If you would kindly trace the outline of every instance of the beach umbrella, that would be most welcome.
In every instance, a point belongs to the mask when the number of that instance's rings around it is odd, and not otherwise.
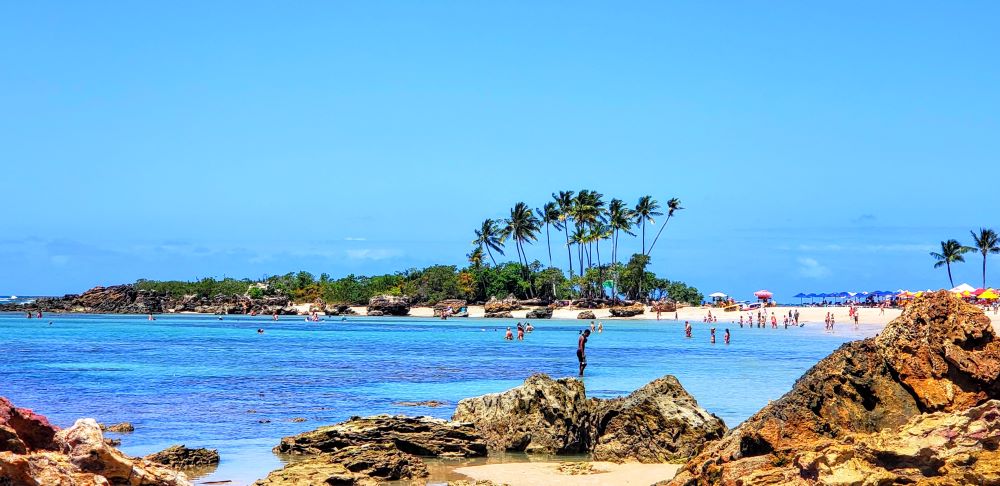
[[[767,290],[759,290],[754,293],[754,294],[758,299],[763,300],[771,299],[773,297],[773,293]]]
[[[708,295],[711,297],[716,298],[724,298],[728,295],[720,292],[716,292]]]
[[[986,289],[982,288],[979,288],[970,293],[974,294],[972,295],[978,296],[986,292]]]
[[[798,298],[800,298],[800,304],[802,303],[802,299],[806,297],[807,297],[807,295],[803,293],[800,292],[793,297]]]
[[[992,289],[987,289],[979,295],[979,298],[986,300],[995,300],[1000,298],[1000,295],[998,295],[997,291],[991,288]]]

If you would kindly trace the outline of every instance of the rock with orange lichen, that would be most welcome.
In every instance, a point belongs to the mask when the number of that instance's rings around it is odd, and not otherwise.
[[[992,398],[1000,398],[1000,344],[987,317],[978,308],[942,291],[922,296],[909,305],[903,315],[887,325],[879,336],[846,344],[821,361],[798,380],[790,392],[770,404],[693,457],[669,484],[675,485],[808,484],[893,484],[911,482],[919,476],[919,483],[940,484],[969,484],[959,476],[981,477],[976,466],[959,467],[960,459],[950,459],[953,466],[946,470],[931,458],[951,453],[907,452],[906,444],[921,444],[916,431],[936,411],[941,424],[951,423],[941,416],[960,421],[962,416],[981,413],[984,419],[975,423],[995,425]],[[969,461],[996,465],[995,450],[988,441],[954,455]],[[935,434],[963,437],[960,425],[954,431],[943,425]]]

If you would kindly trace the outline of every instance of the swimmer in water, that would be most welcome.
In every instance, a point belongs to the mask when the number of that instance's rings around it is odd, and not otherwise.
[[[685,324],[685,332],[686,338],[691,338],[692,336],[692,327],[688,321],[686,321]]]
[[[513,339],[513,335],[512,331],[510,327],[507,327],[505,337],[504,339],[510,341],[514,340]]]
[[[597,332],[600,333],[604,332],[603,331],[603,322],[598,322]]]
[[[264,332],[265,331],[261,328],[258,328],[257,331],[258,334],[263,334]]]
[[[726,345],[730,344],[730,332],[728,328],[726,329],[725,330],[724,337],[724,341]]]
[[[715,344],[716,340],[715,332],[716,330],[714,327],[710,329],[710,342],[711,344]]]

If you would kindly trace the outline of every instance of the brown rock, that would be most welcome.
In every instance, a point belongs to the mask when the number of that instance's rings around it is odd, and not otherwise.
[[[428,470],[425,464],[418,457],[401,452],[393,443],[377,443],[355,446],[349,446],[326,455],[330,461],[342,464],[352,472],[380,479],[389,480],[414,479],[428,476]]]
[[[207,449],[203,448],[195,449],[187,448],[183,445],[174,445],[159,452],[145,456],[147,460],[175,468],[189,468],[201,466],[205,466],[218,465],[220,458],[218,451],[214,449]]]
[[[409,298],[406,296],[384,295],[378,295],[370,299],[367,307],[368,315],[372,315],[374,311],[382,312],[382,315],[399,316],[405,316],[409,314],[410,308]]]
[[[741,484],[751,480],[758,484],[816,484],[814,470],[821,466],[810,458],[796,455],[801,451],[828,451],[833,455],[861,437],[883,431],[899,430],[911,419],[932,411],[957,412],[998,397],[997,376],[1000,369],[1000,342],[995,337],[988,318],[978,309],[943,291],[924,295],[912,302],[902,316],[889,324],[878,337],[846,344],[822,360],[797,381],[790,392],[770,404],[689,461],[671,484],[680,485],[709,484]],[[880,484],[882,476],[874,473],[871,484]],[[821,460],[831,465],[837,461],[829,457]],[[801,463],[799,468],[790,466],[793,459]],[[851,456],[845,455],[838,460],[849,461]]]
[[[18,408],[5,398],[0,397],[0,451],[8,451],[18,454],[23,454],[29,451],[38,450],[55,450],[53,439],[58,431],[58,427],[51,425],[45,417],[34,413],[31,409]]]
[[[342,464],[331,461],[329,457],[322,455],[292,463],[279,470],[272,471],[266,478],[255,482],[253,486],[376,486],[380,484],[378,480],[364,475],[352,472]]]
[[[129,422],[122,422],[117,424],[107,425],[102,423],[98,425],[102,431],[110,432],[115,433],[130,433],[135,431],[134,426]]]
[[[461,313],[461,309],[465,308],[467,309],[468,304],[466,300],[460,299],[447,299],[439,302],[433,306],[433,317],[441,317],[443,313],[447,312],[450,307],[451,311],[451,316],[461,317],[467,317],[468,313]]]
[[[484,305],[484,309],[487,314],[492,313],[510,312],[511,311],[520,310],[522,307],[520,303],[513,295],[511,295],[501,300],[497,300],[495,296],[490,298]]]
[[[635,303],[628,306],[623,306],[611,307],[609,311],[612,317],[630,317],[642,314],[645,312],[645,307],[640,303]]]
[[[595,320],[596,318],[594,312],[590,311],[584,311],[579,313],[577,317],[578,319],[591,320]]]
[[[541,307],[530,310],[526,315],[526,319],[548,319],[552,318],[553,313],[553,309],[548,307]]]
[[[401,452],[419,456],[464,457],[477,457],[486,455],[486,444],[470,425],[426,417],[414,417],[379,415],[365,418],[354,417],[347,421],[282,439],[280,444],[274,448],[274,452],[292,454],[319,454],[333,452],[347,446],[392,442]]]
[[[512,312],[488,312],[484,314],[484,318],[513,318]]]

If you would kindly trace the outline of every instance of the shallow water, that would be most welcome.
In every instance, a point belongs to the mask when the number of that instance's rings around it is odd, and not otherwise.
[[[0,396],[6,396],[19,406],[33,408],[59,426],[70,426],[77,417],[92,417],[107,423],[131,421],[137,431],[120,436],[125,453],[145,455],[177,443],[219,449],[222,459],[219,469],[200,480],[234,480],[239,485],[264,476],[282,463],[269,451],[281,438],[358,415],[393,413],[449,417],[459,399],[514,387],[534,371],[558,377],[576,375],[575,347],[582,321],[532,321],[536,328],[523,343],[502,340],[510,320],[360,318],[312,323],[288,316],[275,323],[268,317],[162,316],[150,323],[145,316],[49,314],[39,321],[16,314],[0,314]],[[721,344],[725,323],[717,323],[718,344],[709,344],[708,324],[694,323],[694,339],[684,339],[682,325],[673,321],[606,321],[604,334],[594,334],[588,343],[587,395],[606,398],[625,394],[664,374],[674,374],[701,405],[734,426],[789,389],[797,377],[843,342],[874,334],[871,325],[856,331],[843,324],[834,334],[824,333],[821,323],[780,330],[731,327],[732,345]],[[447,404],[438,408],[401,406],[396,402],[438,400]],[[291,422],[298,416],[307,422]]]

